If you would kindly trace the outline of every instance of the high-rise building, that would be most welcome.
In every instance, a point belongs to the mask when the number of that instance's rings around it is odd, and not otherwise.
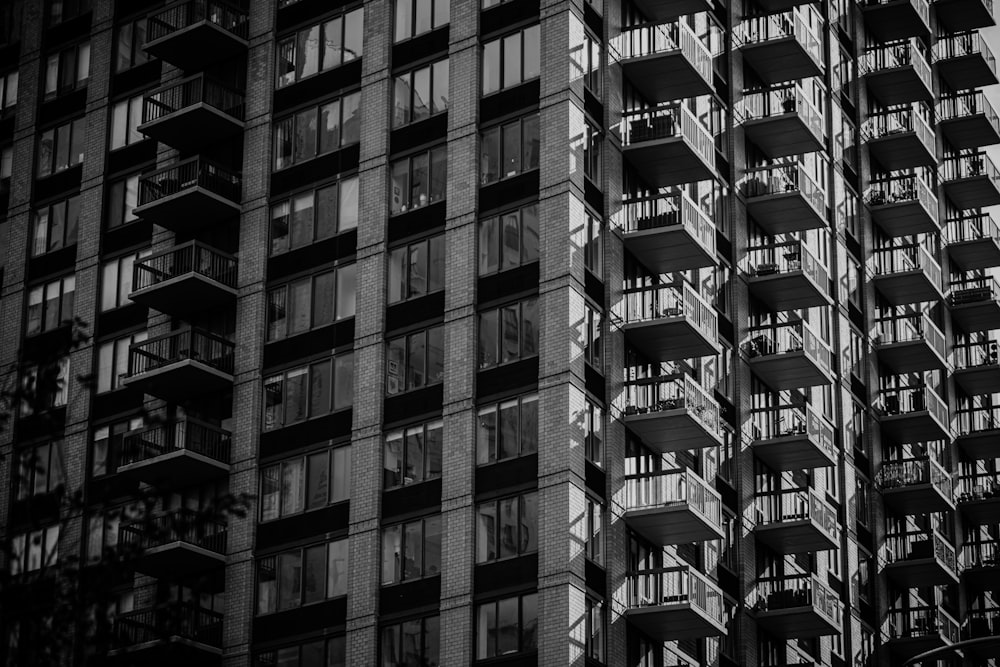
[[[939,647],[922,665],[968,667],[1000,663],[1000,284],[1000,229],[987,209],[1000,203],[1000,176],[985,148],[1000,143],[1000,121],[983,88],[998,83],[995,59],[978,30],[993,25],[992,0],[247,0],[4,0],[0,5],[0,354],[7,390],[22,390],[0,432],[2,559],[0,649],[6,665],[40,664],[39,647],[54,646],[64,665],[212,665],[229,667],[442,666],[892,666]],[[60,568],[78,563],[78,589],[101,588],[101,604],[80,602],[69,636],[51,637]],[[214,510],[219,498],[253,495],[248,512]]]

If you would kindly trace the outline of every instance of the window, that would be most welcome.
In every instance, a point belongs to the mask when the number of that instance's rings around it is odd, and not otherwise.
[[[138,203],[138,188],[140,173],[135,173],[112,182],[109,187],[108,194],[108,218],[107,223],[109,228],[114,228],[139,219],[133,212]]]
[[[44,98],[48,100],[66,94],[86,85],[89,78],[90,56],[90,42],[84,42],[47,56],[44,89]]]
[[[59,559],[58,548],[61,527],[58,524],[25,533],[15,535],[11,538],[10,569],[11,576],[17,576],[25,573],[37,571],[57,564]]]
[[[100,308],[101,312],[128,305],[132,303],[128,298],[133,289],[134,264],[138,260],[150,256],[151,250],[147,248],[109,260],[102,265],[102,287]]]
[[[331,413],[336,410],[350,407],[353,393],[353,354],[349,352],[303,366],[291,369],[269,377],[264,382],[264,430],[279,428]]]
[[[479,275],[483,276],[538,261],[539,249],[538,204],[531,204],[514,211],[481,220],[479,224]]]
[[[478,605],[476,612],[476,658],[480,659],[537,649],[537,593],[525,595],[506,598]]]
[[[448,110],[449,60],[445,59],[427,66],[395,76],[393,99],[393,128],[421,121],[434,115]]]
[[[522,83],[540,75],[540,27],[535,25],[518,32],[486,42],[483,47],[482,66],[483,94],[487,95]]]
[[[95,429],[93,435],[93,450],[91,462],[91,475],[97,477],[116,472],[124,434],[132,430],[138,429],[143,426],[143,419],[137,417],[104,425]]]
[[[481,135],[481,184],[485,185],[539,168],[539,116],[535,114],[484,131]]]
[[[38,167],[37,176],[42,177],[59,172],[81,163],[84,158],[84,147],[86,127],[86,122],[84,118],[78,118],[62,125],[42,132],[39,138],[38,153]]]
[[[301,193],[273,205],[271,210],[270,251],[272,255],[294,250],[357,227],[359,214],[358,197],[359,179],[354,176],[312,191]]]
[[[479,370],[538,355],[538,311],[536,298],[531,298],[479,313]]]
[[[596,370],[603,373],[601,364],[602,356],[601,328],[602,324],[602,315],[598,310],[587,304],[585,308],[584,320],[583,324],[584,328],[584,360]]]
[[[0,45],[4,46],[16,43],[20,40],[21,34],[24,5],[23,0],[9,0],[0,4]]]
[[[603,662],[604,658],[605,634],[604,635],[605,617],[604,606],[603,602],[587,597],[585,601],[585,657]]]
[[[124,379],[128,376],[129,368],[129,349],[131,345],[147,340],[148,336],[147,331],[140,331],[112,340],[101,343],[98,347],[98,365],[96,389],[97,393],[104,393],[122,388]]]
[[[121,72],[148,62],[149,58],[145,50],[147,20],[145,17],[119,26],[116,33],[116,72]]]
[[[258,653],[254,664],[258,667],[347,667],[346,656],[346,637],[341,636],[328,639],[321,639],[291,646],[265,651]]]
[[[444,355],[443,326],[438,326],[388,340],[387,375],[387,393],[393,395],[443,382],[443,359]]]
[[[364,30],[363,21],[364,8],[359,8],[347,13],[300,30],[294,34],[280,40],[277,45],[278,59],[278,76],[277,87],[281,88],[319,73],[339,66],[362,56]]]
[[[142,122],[143,95],[139,95],[115,102],[113,106],[111,126],[111,144],[110,149],[114,150],[137,142],[146,139],[145,135],[138,131],[138,127]]]
[[[421,297],[444,289],[445,236],[442,234],[390,250],[389,261],[388,301],[391,305],[407,299]]]
[[[0,148],[0,179],[9,179],[12,173],[13,149],[9,144]]]
[[[49,25],[54,25],[81,15],[92,10],[92,0],[49,0],[47,17]]]
[[[401,213],[442,200],[446,197],[447,171],[447,149],[443,146],[395,161],[391,166],[391,214]]]
[[[267,338],[270,342],[330,324],[337,320],[354,317],[356,301],[356,264],[351,263],[326,272],[303,278],[270,290],[268,294],[268,317]]]
[[[275,123],[275,158],[274,169],[279,170],[358,142],[360,138],[360,123],[359,112],[360,92],[356,92],[318,106],[304,109]]]
[[[602,523],[603,507],[600,501],[594,499],[588,496],[586,502],[586,524],[585,547],[586,557],[596,564],[603,565],[603,540]]]
[[[600,186],[601,178],[601,145],[602,139],[600,130],[597,128],[588,120],[584,125],[583,149],[584,165],[584,174],[594,184]]]
[[[346,595],[348,570],[348,539],[342,539],[328,543],[309,546],[280,553],[260,560],[257,569],[258,615],[292,609],[340,596]]]
[[[596,38],[589,32],[585,32],[583,44],[581,68],[583,73],[585,87],[597,97],[601,97],[603,86],[603,73],[601,69],[601,40]]]
[[[113,555],[118,546],[119,529],[122,523],[130,523],[134,521],[141,520],[145,512],[145,506],[141,501],[108,509],[99,514],[91,515],[88,520],[86,543],[86,563],[93,563],[100,562],[107,555]]]
[[[331,449],[327,449],[262,467],[261,472],[261,521],[268,521],[321,508],[350,498],[351,452],[350,445]]]
[[[440,664],[440,620],[437,615],[423,618],[413,619],[382,628],[380,652],[381,656],[380,667],[436,666]]]
[[[434,516],[383,528],[382,569],[382,585],[389,585],[440,574],[441,542],[442,537],[440,516]]]
[[[587,459],[599,467],[603,466],[603,424],[604,414],[602,408],[586,398],[584,409],[584,424],[585,454]]]
[[[478,413],[477,432],[477,464],[486,464],[536,452],[538,440],[538,398],[536,394],[532,394],[494,404],[480,409]]]
[[[58,328],[72,320],[75,290],[75,275],[70,275],[44,284],[31,287],[28,292],[28,304],[26,334],[30,335]]]
[[[32,247],[32,256],[37,256],[76,244],[80,211],[80,197],[77,195],[40,208],[35,211]]]
[[[855,479],[856,483],[855,496],[855,518],[858,524],[865,527],[870,525],[871,510],[870,506],[871,482],[860,475],[856,475]]]
[[[58,440],[23,448],[18,453],[18,473],[15,481],[17,490],[17,499],[22,500],[34,495],[44,494],[56,491],[65,483],[63,448],[63,442]]]
[[[69,388],[68,383],[70,362],[69,357],[63,357],[57,362],[43,366],[30,366],[26,368],[22,377],[22,388],[23,396],[21,408],[21,416],[27,416],[33,414],[36,409],[46,410],[67,405]]]
[[[484,563],[523,555],[538,551],[538,496],[537,491],[477,504],[476,563]]]
[[[602,219],[587,210],[585,214],[584,232],[585,234],[583,251],[585,268],[599,278],[603,278],[603,266]]]
[[[17,103],[19,75],[17,70],[0,75],[0,113],[5,114],[13,109]]]
[[[417,483],[441,477],[443,430],[443,421],[436,421],[387,432],[384,439],[383,484],[384,490]]]
[[[395,9],[394,33],[396,42],[408,39],[445,25],[449,22],[450,0],[396,0]]]

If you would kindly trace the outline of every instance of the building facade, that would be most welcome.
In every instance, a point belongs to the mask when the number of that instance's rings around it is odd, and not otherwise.
[[[982,89],[998,82],[995,59],[978,31],[994,24],[991,0],[604,0],[180,0],[7,0],[0,9],[0,357],[7,387],[21,392],[0,432],[0,524],[6,542],[0,640],[6,665],[35,664],[53,594],[32,593],[77,562],[77,587],[101,589],[57,647],[62,664],[279,666],[403,665],[894,666],[927,650],[968,642],[923,664],[963,667],[1000,661],[1000,422],[998,361],[1000,229],[986,209],[1000,203],[1000,177],[985,148],[1000,143],[1000,121]],[[246,513],[219,502],[250,496]]]

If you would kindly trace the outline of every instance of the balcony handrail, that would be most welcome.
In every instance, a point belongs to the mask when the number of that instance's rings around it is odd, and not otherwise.
[[[150,460],[177,451],[187,451],[202,455],[224,464],[230,463],[231,447],[231,433],[225,430],[192,417],[147,425],[139,429],[127,432],[123,438],[119,467]]]
[[[716,400],[695,379],[688,375],[681,377],[675,375],[649,377],[625,382],[624,387],[626,408],[625,414],[656,412],[670,410],[685,409],[689,415],[701,422],[712,434],[721,435],[720,420],[720,409]]]
[[[626,312],[624,320],[628,323],[656,320],[663,318],[684,317],[708,338],[714,341],[717,335],[717,316],[713,308],[685,281],[678,283],[648,286],[624,290],[623,299]]]
[[[824,131],[824,113],[813,102],[800,83],[790,83],[755,91],[745,91],[739,110],[742,122],[791,113],[795,113],[814,134],[821,137]]]
[[[228,287],[235,289],[237,285],[237,258],[196,240],[192,240],[136,261],[133,267],[133,291],[139,291],[192,272],[216,281]]]
[[[876,346],[910,342],[925,342],[943,359],[947,359],[947,348],[944,334],[926,313],[923,312],[878,320],[876,324],[876,334],[873,342]]]
[[[822,416],[808,404],[790,405],[758,409],[751,412],[752,441],[784,437],[796,437],[805,435],[834,459],[838,459],[833,426]]]
[[[197,546],[219,554],[225,554],[226,549],[227,527],[225,523],[202,516],[196,511],[182,508],[161,515],[122,525],[119,530],[119,541],[137,547],[141,550],[147,550],[175,542],[181,542]]]
[[[914,271],[923,271],[931,282],[935,285],[941,285],[942,275],[940,265],[922,244],[912,244],[910,245],[876,249],[873,253],[873,266],[875,275],[884,275]]]
[[[710,255],[714,256],[716,245],[716,229],[712,220],[704,210],[694,202],[686,192],[674,193],[627,200],[623,205],[621,219],[621,228],[624,233],[639,232],[644,230],[682,225],[688,232]]]
[[[936,530],[925,531],[916,530],[899,533],[890,533],[886,535],[882,556],[883,564],[887,564],[902,561],[929,558],[933,557],[942,562],[952,572],[957,572],[957,557],[955,548]]]
[[[884,462],[876,477],[876,482],[882,490],[901,488],[919,485],[929,484],[938,489],[941,494],[948,498],[953,497],[953,482],[950,474],[934,457],[922,456]]]
[[[926,636],[934,634],[940,634],[950,641],[959,641],[959,626],[956,620],[939,607],[930,605],[901,609],[889,609],[887,622],[889,638],[904,638]]]
[[[934,62],[947,59],[979,54],[983,57],[991,71],[996,73],[996,60],[994,55],[986,42],[981,36],[978,30],[967,31],[949,34],[941,37],[934,45]]]
[[[1000,405],[990,407],[978,407],[956,411],[956,432],[960,437],[989,431],[1000,430]]]
[[[942,95],[937,106],[938,122],[946,120],[979,114],[983,114],[996,131],[1000,131],[1000,119],[988,99],[981,90],[971,90]]]
[[[901,109],[891,109],[871,114],[862,125],[862,134],[865,141],[869,141],[908,132],[914,132],[917,138],[925,145],[933,149],[935,145],[935,135],[928,122],[929,110],[927,115],[919,112],[918,102]]]
[[[152,203],[162,198],[179,193],[188,188],[199,186],[239,204],[241,193],[241,176],[199,156],[195,156],[172,164],[141,176],[139,183],[139,206]]]
[[[985,150],[969,154],[949,156],[943,159],[941,167],[941,179],[944,181],[985,176],[1000,187],[1000,174]]]
[[[691,604],[710,616],[720,625],[724,623],[722,596],[721,590],[706,577],[689,566],[668,567],[644,569],[628,573],[627,596],[627,603],[630,608],[634,608],[672,604]]]
[[[839,534],[839,527],[836,511],[822,499],[815,489],[809,487],[782,489],[771,491],[756,492],[754,506],[758,525],[801,521],[808,520],[821,527],[827,534],[836,539]]]
[[[172,332],[132,344],[129,349],[129,368],[128,377],[134,377],[143,373],[150,372],[183,361],[198,361],[224,373],[233,374],[234,368],[235,344],[227,339],[200,329],[191,327]]]
[[[671,102],[650,108],[637,110],[623,113],[620,127],[623,145],[630,145],[639,142],[679,137],[689,142],[697,154],[710,164],[714,164],[715,143],[709,130],[684,103]]]
[[[625,506],[627,510],[653,509],[683,503],[699,513],[714,525],[721,526],[721,497],[716,490],[691,470],[686,468],[679,468],[670,470],[625,474]]]
[[[1000,227],[992,215],[985,213],[969,213],[946,220],[946,242],[950,244],[968,241],[977,241],[985,239],[991,239],[1000,242]]]
[[[978,568],[1000,568],[1000,540],[977,537],[965,541],[961,550],[961,564],[963,569]]]
[[[181,0],[171,4],[147,19],[147,43],[163,38],[174,32],[191,26],[201,21],[207,21],[214,24],[240,38],[246,40],[249,36],[249,20],[248,13],[237,6],[222,0]]]
[[[928,211],[936,216],[937,210],[937,197],[921,176],[911,174],[898,174],[872,182],[865,195],[866,205],[873,206],[887,205],[913,201],[917,201]]]
[[[199,103],[204,103],[240,121],[244,120],[245,100],[243,93],[210,78],[203,73],[199,73],[160,87],[144,96],[142,122],[147,123]]]
[[[679,50],[685,58],[695,69],[703,80],[710,83],[713,77],[712,68],[712,54],[707,46],[687,23],[679,18],[665,23],[639,25],[623,29],[620,38],[621,49],[618,55],[622,59],[636,58],[666,53]]]
[[[743,180],[743,191],[747,198],[798,192],[819,215],[826,217],[826,199],[825,190],[797,161],[748,170]]]
[[[948,298],[951,306],[988,301],[996,301],[1000,296],[1000,285],[993,277],[983,276],[953,282]]]
[[[862,76],[883,70],[912,66],[918,76],[928,88],[932,88],[931,66],[928,61],[925,47],[916,37],[903,40],[874,46],[865,51],[859,61],[859,71]]]
[[[118,643],[125,646],[132,646],[165,639],[176,636],[214,647],[222,648],[223,613],[205,609],[192,602],[175,601],[153,607],[134,610],[117,614],[114,619],[114,636]]]
[[[814,574],[794,574],[789,575],[759,578],[754,589],[754,600],[752,606],[755,611],[769,611],[809,606],[822,613],[839,625],[841,621],[841,612],[839,600],[836,594]]]
[[[980,501],[995,498],[1000,498],[1000,472],[978,472],[976,473],[960,475],[958,481],[960,490],[956,497],[959,502],[967,502]]]
[[[1000,365],[1000,341],[990,338],[978,341],[954,344],[952,355],[952,363],[955,369],[969,369],[996,366]]]
[[[812,6],[806,5],[783,12],[745,18],[740,24],[735,36],[738,46],[763,43],[767,41],[792,37],[799,43],[817,65],[823,66],[821,28],[823,21],[820,15]],[[811,28],[810,24],[819,26],[818,30]],[[808,21],[804,15],[811,14]]]
[[[817,259],[808,245],[802,241],[790,241],[783,243],[749,248],[746,262],[753,275],[761,276],[801,271],[808,276],[819,286],[825,290],[829,283],[829,275],[825,266]]]
[[[816,335],[804,320],[750,328],[742,346],[745,352],[750,358],[804,351],[806,356],[826,368],[830,368],[832,363],[832,352],[829,346]]]

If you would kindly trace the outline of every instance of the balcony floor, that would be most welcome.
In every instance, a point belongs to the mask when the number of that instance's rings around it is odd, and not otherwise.
[[[968,501],[958,503],[958,507],[961,513],[967,518],[970,523],[977,525],[987,525],[997,523],[1000,518],[1000,496],[993,496],[995,497]]]
[[[235,302],[236,290],[202,274],[191,271],[140,290],[132,292],[129,296],[130,300],[158,311],[179,317],[186,320],[195,312],[208,311],[222,304]]]
[[[699,268],[704,268],[716,265],[716,258],[691,236],[687,228],[680,224],[676,224],[631,232],[624,234],[624,246],[645,266],[655,273],[669,273]]]
[[[160,482],[172,483],[176,486],[194,484],[229,475],[229,465],[195,452],[185,449],[179,449],[144,460],[118,467],[117,474],[119,479],[135,480],[153,484]]]
[[[720,350],[715,341],[706,337],[698,328],[689,323],[683,315],[675,317],[664,317],[653,320],[625,324],[624,330],[626,338],[649,358],[661,361],[672,361],[718,354]]]
[[[928,484],[916,484],[899,487],[882,489],[882,493],[885,504],[898,513],[909,515],[921,514],[933,512],[946,512],[955,510],[954,500],[944,495],[935,485]]]
[[[983,55],[978,53],[969,53],[971,54],[941,59],[934,66],[938,73],[952,90],[963,90],[986,87],[998,83],[997,73],[987,62]]]
[[[172,32],[160,38],[147,42],[144,48],[150,54],[186,71],[202,70],[208,63],[220,61],[246,52],[248,42],[208,20],[203,20],[186,27]]]
[[[765,155],[771,158],[775,158],[814,152],[823,148],[822,137],[817,137],[809,127],[795,111],[770,117],[747,120],[744,124],[744,130],[748,139],[758,146]]]
[[[959,32],[996,25],[990,4],[986,4],[983,0],[937,0],[932,3],[939,22],[945,25],[948,32]]]
[[[718,446],[722,444],[721,437],[712,433],[685,408],[641,414],[629,415],[624,416],[624,423],[651,448],[662,453],[682,451]]]
[[[664,546],[697,542],[722,538],[723,534],[721,529],[699,513],[691,509],[687,502],[678,502],[658,507],[627,510],[624,515],[627,524],[655,544]]]
[[[953,375],[958,385],[966,394],[971,396],[983,394],[990,394],[1000,392],[1000,365],[984,365],[968,368],[955,369]]]
[[[644,178],[650,184],[658,187],[690,183],[714,178],[716,173],[714,165],[708,163],[696,152],[686,139],[678,136],[637,142],[624,147],[623,154],[625,158]]]
[[[1000,329],[1000,302],[993,300],[985,300],[976,302],[954,305],[950,309],[953,322],[967,332]]]
[[[626,619],[650,637],[660,642],[666,641],[698,638],[724,635],[726,630],[723,626],[696,607],[687,602],[674,602],[667,600],[660,604],[627,608]]]
[[[223,218],[238,215],[241,210],[240,205],[199,186],[194,186],[138,207],[134,211],[136,215],[177,233],[191,232]]]
[[[936,211],[932,214],[915,199],[870,206],[872,218],[886,235],[893,237],[906,236],[923,233],[933,233],[941,231],[937,220]]]
[[[917,73],[911,64],[905,66],[873,71],[864,76],[868,85],[873,94],[884,106],[888,106],[919,101],[929,101],[933,100],[933,94],[928,85]]]
[[[923,442],[934,439],[944,439],[950,436],[949,430],[927,411],[923,410],[911,412],[879,416],[882,433],[889,436],[898,443]]]
[[[808,519],[796,521],[775,522],[768,524],[759,524],[753,529],[758,540],[769,546],[779,554],[794,554],[807,552],[824,551],[836,548],[838,545],[836,540],[831,537]]]
[[[220,392],[232,389],[233,376],[218,370],[199,361],[189,359],[185,359],[154,370],[131,376],[125,379],[126,386],[135,390],[173,402],[188,402],[193,398],[201,394]]]
[[[819,285],[802,270],[766,275],[752,275],[748,277],[749,290],[773,311],[782,311],[832,305],[832,300],[826,292],[826,286]]]
[[[1000,266],[1000,241],[992,236],[976,240],[962,241],[947,244],[947,250],[953,262],[959,265],[965,271],[992,268]]]
[[[886,170],[898,170],[903,168],[934,164],[936,162],[935,145],[928,146],[919,138],[915,132],[911,131],[888,135],[869,140],[868,145],[870,153]]]
[[[809,387],[830,384],[832,379],[828,371],[809,357],[802,350],[780,354],[767,355],[751,358],[749,362],[751,370],[766,384],[771,388],[778,391],[782,390]]]
[[[818,612],[811,606],[803,606],[784,609],[777,609],[765,611],[757,611],[755,615],[759,626],[770,634],[780,639],[791,639],[815,637],[836,634],[841,631],[840,625]]]
[[[981,564],[963,569],[962,578],[967,588],[976,591],[987,591],[1000,592],[1000,562],[993,564]]]
[[[866,30],[870,34],[874,35],[880,42],[890,41],[927,34],[930,29],[910,0],[891,0],[890,2],[875,4],[862,4],[862,9]]]
[[[788,435],[752,441],[751,447],[756,457],[775,470],[782,471],[808,469],[833,466],[837,463],[825,450],[815,444],[807,433],[795,435]]]
[[[661,23],[677,17],[712,10],[713,4],[704,0],[635,0],[634,4],[646,18],[655,23]]]
[[[875,350],[879,360],[897,374],[902,374],[947,368],[947,361],[929,344],[923,340],[917,340],[877,345]]]
[[[963,435],[956,436],[955,443],[969,458],[976,460],[982,460],[1000,457],[1000,428],[988,430],[978,431]]]
[[[942,181],[942,190],[944,194],[957,208],[968,209],[987,207],[1000,204],[1000,187],[985,174],[981,175]]]
[[[938,125],[939,131],[955,149],[967,149],[983,147],[1000,143],[1000,133],[995,125],[986,117],[985,112],[966,116],[955,117],[940,121]]]
[[[909,588],[955,584],[959,582],[957,573],[953,572],[935,557],[926,558],[904,559],[895,561],[885,566],[885,572],[889,578],[899,586]]]
[[[768,194],[747,198],[746,205],[748,214],[770,235],[775,235],[821,228],[828,226],[824,214],[812,207],[799,191],[793,190],[783,193]]]
[[[893,654],[905,659],[909,658],[933,649],[942,647],[951,643],[947,640],[938,631],[925,634],[915,634],[914,636],[893,638],[887,640],[888,647]]]
[[[164,638],[108,652],[107,661],[109,667],[175,667],[182,665],[189,667],[217,667],[222,664],[222,649],[174,635]]]
[[[822,68],[793,36],[785,36],[764,41],[744,44],[741,48],[744,61],[753,68],[762,82],[767,85],[823,75]]]
[[[207,104],[198,103],[173,112],[139,126],[138,131],[153,139],[183,152],[194,152],[206,146],[234,136],[242,132],[244,128],[243,122]]]
[[[137,557],[134,566],[137,571],[155,578],[166,579],[188,576],[223,567],[226,561],[225,555],[185,542],[178,541],[155,547],[147,548]]]
[[[647,100],[655,104],[683,98],[697,97],[712,92],[711,81],[704,78],[688,59],[680,49],[631,58],[621,60],[624,75]]]
[[[942,300],[944,295],[938,286],[932,281],[924,270],[918,269],[875,275],[872,279],[874,286],[888,303],[894,306]]]

